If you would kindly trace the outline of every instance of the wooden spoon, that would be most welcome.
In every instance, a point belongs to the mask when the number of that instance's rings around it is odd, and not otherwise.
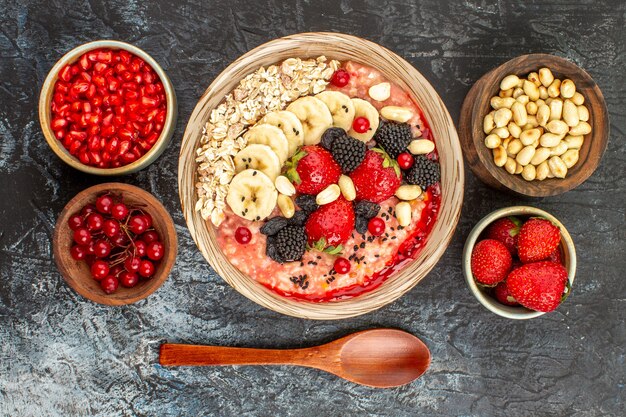
[[[320,369],[356,383],[369,386],[383,388],[399,386],[409,383],[423,374],[429,366],[431,357],[427,346],[418,338],[403,331],[392,329],[375,329],[358,332],[320,346],[300,349],[262,349],[210,346],[173,344],[162,344],[160,350],[160,364],[166,366],[231,365],[295,365]]]

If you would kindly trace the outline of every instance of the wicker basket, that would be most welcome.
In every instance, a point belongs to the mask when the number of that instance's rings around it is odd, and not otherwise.
[[[205,258],[221,277],[239,292],[260,305],[281,313],[297,317],[312,319],[341,319],[360,315],[377,309],[393,301],[408,291],[427,275],[443,254],[453,234],[459,218],[463,195],[464,177],[462,156],[458,137],[452,120],[443,102],[433,88],[419,72],[407,62],[392,52],[374,43],[352,36],[334,33],[303,33],[271,41],[252,50],[235,61],[218,76],[201,97],[190,118],[184,134],[179,161],[179,190],[182,207],[191,235]],[[441,205],[438,217],[425,246],[415,261],[387,280],[379,287],[352,299],[322,303],[304,302],[283,297],[269,290],[231,265],[218,246],[213,226],[193,210],[196,200],[196,171],[195,152],[209,114],[238,83],[243,77],[262,66],[272,65],[290,57],[315,57],[320,55],[335,59],[362,62],[374,67],[411,94],[423,112],[431,128],[440,157],[442,178],[441,183],[442,190]]]

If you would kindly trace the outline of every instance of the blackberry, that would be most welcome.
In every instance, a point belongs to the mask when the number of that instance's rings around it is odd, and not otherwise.
[[[332,148],[331,152],[334,158],[341,167],[344,174],[348,174],[360,165],[365,157],[366,149],[366,144],[345,134],[335,138],[332,144]]]
[[[268,236],[272,236],[277,234],[280,230],[289,224],[289,220],[283,217],[278,216],[270,219],[260,228],[260,232]]]
[[[298,206],[299,207],[308,214],[312,213],[313,211],[317,210],[318,206],[316,202],[316,197],[312,195],[307,195],[303,194],[296,197],[295,201]]]
[[[276,236],[276,247],[279,254],[282,259],[287,262],[301,260],[306,249],[307,237],[304,227],[300,226],[289,225],[281,229]]]
[[[380,205],[366,200],[361,200],[354,205],[354,209],[356,217],[362,217],[368,220],[372,218],[377,215],[380,209]]]
[[[343,128],[333,127],[326,130],[322,136],[320,144],[322,147],[330,151],[333,143],[336,138],[341,137],[346,135],[346,132]]]
[[[266,255],[275,261],[280,263],[284,263],[285,261],[283,257],[279,254],[278,247],[276,243],[276,237],[271,236],[267,238],[266,243]]]
[[[429,159],[423,155],[419,155],[414,158],[414,165],[407,173],[406,171],[404,178],[407,183],[417,185],[424,189],[440,181],[440,167],[438,162]]]
[[[407,147],[413,138],[410,125],[406,123],[386,122],[377,130],[374,139],[378,145],[382,147],[393,159],[397,158],[399,154],[405,152]]]
[[[300,211],[296,211],[293,217],[289,219],[289,223],[290,225],[294,225],[303,226],[305,223],[308,217],[309,212],[308,214],[307,212],[303,210],[298,210]]]
[[[368,227],[369,219],[365,217],[361,216],[357,216],[355,222],[355,228],[357,232],[361,234],[365,234],[368,230]]]

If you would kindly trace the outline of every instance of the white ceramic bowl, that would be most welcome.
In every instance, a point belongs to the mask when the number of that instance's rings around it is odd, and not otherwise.
[[[521,320],[534,318],[546,314],[519,306],[507,306],[502,304],[485,292],[483,288],[476,284],[471,271],[471,255],[474,247],[484,230],[497,219],[510,216],[528,217],[535,216],[546,218],[559,227],[561,231],[561,241],[560,248],[564,265],[568,272],[569,285],[573,285],[576,271],[576,253],[573,241],[567,230],[557,218],[541,209],[525,206],[514,206],[497,210],[486,216],[477,223],[470,233],[465,244],[463,254],[463,269],[467,284],[472,293],[483,306],[497,315],[507,318]]]

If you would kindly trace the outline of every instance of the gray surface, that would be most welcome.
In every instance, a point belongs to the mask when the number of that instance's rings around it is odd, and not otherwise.
[[[581,416],[624,415],[625,279],[625,204],[626,62],[625,3],[524,1],[494,5],[486,1],[416,2],[410,7],[398,1],[299,1],[291,5],[278,1],[144,1],[22,2],[0,1],[0,331],[0,415],[43,416],[312,415],[577,415]],[[605,94],[611,118],[611,141],[600,168],[586,183],[566,195],[538,200],[523,200],[488,189],[468,173],[463,215],[454,240],[435,269],[422,283],[398,301],[374,313],[341,322],[319,322],[294,319],[265,310],[236,293],[211,271],[191,240],[179,208],[176,175],[179,144],[186,121],[203,90],[228,63],[251,48],[280,35],[312,30],[336,30],[363,36],[394,50],[418,68],[439,92],[456,121],[463,98],[473,82],[485,72],[512,57],[529,52],[548,52],[569,58],[590,72]],[[35,110],[39,89],[48,70],[61,55],[78,44],[100,38],[114,38],[134,43],[152,54],[170,76],[177,91],[180,116],[172,145],[157,162],[141,173],[118,179],[143,187],[161,199],[175,218],[180,244],[178,262],[168,282],[149,299],[127,307],[109,309],[84,300],[65,285],[53,265],[50,242],[55,219],[66,202],[80,190],[104,180],[71,170],[52,154],[41,135]],[[473,224],[493,209],[527,202],[551,212],[565,223],[577,246],[579,267],[573,294],[556,312],[528,322],[514,322],[497,317],[480,306],[464,285],[460,261],[463,242]],[[272,367],[165,369],[155,364],[157,348],[164,341],[264,347],[304,347],[324,342],[353,331],[382,326],[398,327],[418,335],[431,349],[434,361],[426,376],[407,386],[386,391],[360,387],[315,370]]]

